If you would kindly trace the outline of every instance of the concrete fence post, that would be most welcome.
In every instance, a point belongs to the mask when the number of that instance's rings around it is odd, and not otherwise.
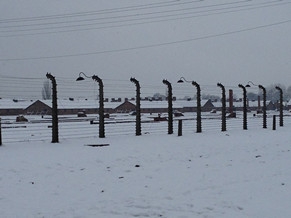
[[[222,122],[221,131],[226,131],[226,103],[225,88],[221,83],[217,83],[217,86],[221,88],[222,92],[222,97],[221,102],[222,100],[222,109],[221,107],[222,115]]]
[[[273,115],[273,130],[276,130],[276,115]]]
[[[0,117],[0,147],[2,144],[2,127],[1,123],[2,121]]]
[[[57,97],[57,86],[56,81],[54,76],[52,76],[49,72],[48,74],[47,72],[46,77],[51,80],[52,84],[52,119],[52,143],[57,143],[59,142],[58,129],[58,114]]]
[[[141,112],[140,95],[140,86],[139,81],[134,78],[130,78],[130,81],[134,83],[136,87],[136,136],[142,135],[141,134]]]
[[[182,136],[182,120],[180,120],[182,119],[178,120],[178,136]]]
[[[172,86],[170,82],[164,79],[163,82],[166,86],[167,84],[168,90],[168,134],[173,134],[173,105],[172,101],[173,97],[172,90]]]

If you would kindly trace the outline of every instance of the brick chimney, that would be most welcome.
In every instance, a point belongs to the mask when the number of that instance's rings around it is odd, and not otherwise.
[[[231,89],[229,89],[229,113],[233,113],[233,90]]]
[[[260,100],[260,96],[258,94],[258,111],[262,110],[261,109]]]

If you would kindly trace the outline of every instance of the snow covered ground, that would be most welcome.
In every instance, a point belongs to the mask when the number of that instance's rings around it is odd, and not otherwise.
[[[290,117],[286,117],[284,127],[277,127],[276,131],[272,130],[270,121],[267,129],[263,129],[260,120],[260,124],[249,122],[249,130],[242,130],[241,119],[239,123],[239,128],[230,128],[225,132],[219,131],[219,127],[214,131],[208,131],[205,125],[202,134],[194,131],[183,131],[183,136],[179,137],[175,134],[167,136],[166,131],[156,134],[143,134],[142,136],[109,134],[106,138],[90,137],[61,138],[60,143],[52,144],[49,140],[37,141],[9,142],[0,147],[0,211],[1,217],[15,218],[43,218],[58,217],[62,218],[93,217],[119,218],[136,217],[201,217],[258,218],[291,217],[291,176],[290,172],[291,158],[291,126]],[[108,144],[109,146],[97,147],[85,146],[92,144]],[[134,133],[134,125],[131,132]]]

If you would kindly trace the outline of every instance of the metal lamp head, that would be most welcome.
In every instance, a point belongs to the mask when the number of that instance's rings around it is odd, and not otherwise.
[[[176,82],[179,83],[183,83],[185,82],[181,79],[180,79]]]
[[[251,87],[250,83],[251,84],[254,86],[258,86],[257,87],[260,85],[255,84],[251,81],[249,81],[245,87]]]
[[[84,80],[84,77],[79,76],[76,80],[76,81],[80,81]]]
[[[83,77],[89,78],[93,78],[88,76],[84,73],[82,71],[81,73],[80,71],[79,76],[76,80],[77,81],[81,81],[86,79]],[[82,75],[85,77],[80,76]]]

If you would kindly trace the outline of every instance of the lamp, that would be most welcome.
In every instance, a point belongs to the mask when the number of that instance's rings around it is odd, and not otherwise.
[[[95,75],[91,76],[91,77],[86,75],[85,73],[81,72],[80,71],[79,76],[76,80],[77,81],[81,81],[85,79],[85,78],[80,75],[84,75],[87,78],[91,78],[95,81],[98,82],[99,86],[99,121],[99,138],[104,138],[105,136],[105,130],[104,113],[104,99],[103,84],[102,80],[97,76]]]
[[[196,122],[197,127],[196,130],[197,128],[197,133],[198,133],[202,132],[202,128],[201,113],[202,109],[201,111],[201,90],[200,86],[197,82],[193,81],[189,81],[187,80],[183,77],[182,77],[176,82],[178,83],[182,83],[186,82],[188,83],[192,83],[192,85],[196,87],[197,91],[196,97],[197,103],[197,113],[196,118],[197,124]]]

